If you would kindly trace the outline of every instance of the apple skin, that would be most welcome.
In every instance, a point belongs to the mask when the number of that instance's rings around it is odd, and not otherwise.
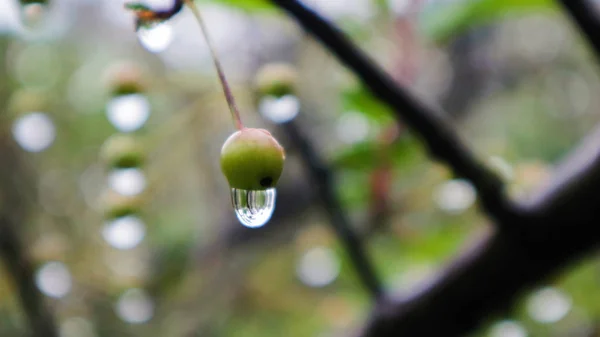
[[[220,162],[222,171],[228,181],[231,188],[247,190],[264,190],[275,187],[280,177],[283,170],[285,158],[285,152],[283,148],[271,134],[266,129],[248,128],[244,128],[232,134],[225,142],[222,148]]]

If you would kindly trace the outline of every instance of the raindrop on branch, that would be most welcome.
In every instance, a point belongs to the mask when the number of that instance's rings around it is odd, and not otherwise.
[[[137,32],[138,38],[143,47],[150,52],[155,53],[159,53],[167,49],[170,45],[173,39],[173,29],[169,24],[165,23],[160,24],[149,27],[140,27]]]

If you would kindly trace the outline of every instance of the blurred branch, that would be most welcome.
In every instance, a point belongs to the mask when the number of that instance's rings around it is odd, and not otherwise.
[[[578,26],[581,32],[591,45],[598,57],[600,57],[600,27],[599,12],[595,1],[581,0],[558,0],[558,2],[562,4],[565,9]]]
[[[359,278],[363,284],[376,300],[380,300],[383,295],[382,285],[375,272],[372,264],[366,254],[364,244],[358,235],[354,231],[346,214],[342,208],[336,195],[332,179],[332,173],[324,162],[319,156],[310,140],[302,131],[295,121],[291,121],[282,125],[286,134],[294,145],[298,150],[303,160],[305,166],[317,188],[318,194],[322,204],[329,217],[329,222],[340,239],[350,257]]]
[[[54,322],[53,317],[46,307],[42,296],[36,286],[34,280],[34,275],[32,263],[25,254],[25,251],[15,230],[15,226],[4,213],[0,217],[0,253],[10,274],[13,279],[14,283],[17,287],[23,309],[28,318],[32,336],[37,337],[59,337]]]
[[[552,184],[541,191],[526,207],[531,216],[519,223],[521,230],[518,236],[508,232],[490,233],[455,262],[446,268],[431,285],[409,299],[400,299],[390,306],[378,308],[360,335],[381,337],[402,335],[413,336],[460,336],[472,330],[491,315],[509,307],[516,298],[525,291],[555,275],[571,263],[600,247],[600,228],[597,224],[597,206],[600,202],[600,196],[597,192],[600,188],[600,126],[591,136],[587,138],[559,168]]]
[[[305,29],[317,38],[344,63],[355,72],[377,97],[395,109],[397,117],[403,120],[423,138],[434,156],[447,162],[459,176],[469,179],[477,189],[485,210],[495,219],[497,226],[495,231],[490,232],[428,285],[406,298],[379,302],[370,320],[360,332],[359,336],[385,337],[390,336],[461,336],[471,331],[491,315],[509,307],[520,294],[554,275],[579,258],[600,246],[600,228],[597,224],[597,206],[600,202],[600,196],[597,192],[600,187],[600,129],[587,139],[561,167],[551,186],[540,192],[536,198],[517,212],[510,207],[502,192],[502,183],[495,175],[478,162],[441,117],[441,112],[423,103],[406,91],[397,87],[387,75],[379,69],[336,28],[295,0],[272,0],[278,5],[294,16]],[[595,47],[600,47],[600,38],[596,39],[597,23],[591,20],[591,9],[583,10],[583,1],[567,2],[563,4],[572,12]]]
[[[444,113],[438,109],[423,102],[408,91],[397,86],[392,78],[379,68],[338,29],[296,0],[273,0],[271,1],[289,13],[310,33],[319,40],[349,68],[359,77],[372,93],[392,108],[398,120],[402,120],[420,136],[426,144],[432,156],[446,162],[453,170],[459,176],[470,180],[478,192],[483,206],[487,213],[504,225],[510,225],[517,216],[504,195],[502,182],[499,177],[478,161],[471,152],[462,142],[443,117]]]
[[[0,198],[2,206],[0,210],[0,254],[19,294],[22,307],[29,321],[32,337],[58,337],[53,316],[44,303],[44,298],[35,285],[33,263],[29,258],[18,234],[18,228],[22,228],[25,211],[24,206],[27,202],[25,194],[30,192],[28,186],[22,186],[30,183],[24,173],[25,169],[22,166],[8,132],[0,130],[0,156],[2,160],[0,167]]]

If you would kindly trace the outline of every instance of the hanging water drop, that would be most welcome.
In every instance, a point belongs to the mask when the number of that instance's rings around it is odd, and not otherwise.
[[[159,53],[167,49],[171,43],[173,39],[173,31],[172,26],[166,23],[162,23],[148,27],[140,27],[137,32],[138,38],[143,47],[150,52],[155,53]]]
[[[232,197],[232,201],[235,212],[238,219],[244,226],[251,228],[259,228],[266,224],[270,219],[275,208],[276,189],[272,188],[264,190],[246,190],[233,188],[231,189]]]

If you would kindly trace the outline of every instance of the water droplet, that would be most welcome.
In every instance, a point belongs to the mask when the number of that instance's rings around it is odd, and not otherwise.
[[[154,53],[158,53],[163,51],[167,49],[171,43],[173,39],[173,30],[171,26],[165,23],[150,27],[140,27],[137,34],[140,42],[144,47],[147,51]]]
[[[276,192],[275,188],[264,190],[245,190],[232,188],[231,193],[233,206],[238,220],[245,226],[251,228],[259,228],[266,224],[270,219],[275,208],[275,202]]]

